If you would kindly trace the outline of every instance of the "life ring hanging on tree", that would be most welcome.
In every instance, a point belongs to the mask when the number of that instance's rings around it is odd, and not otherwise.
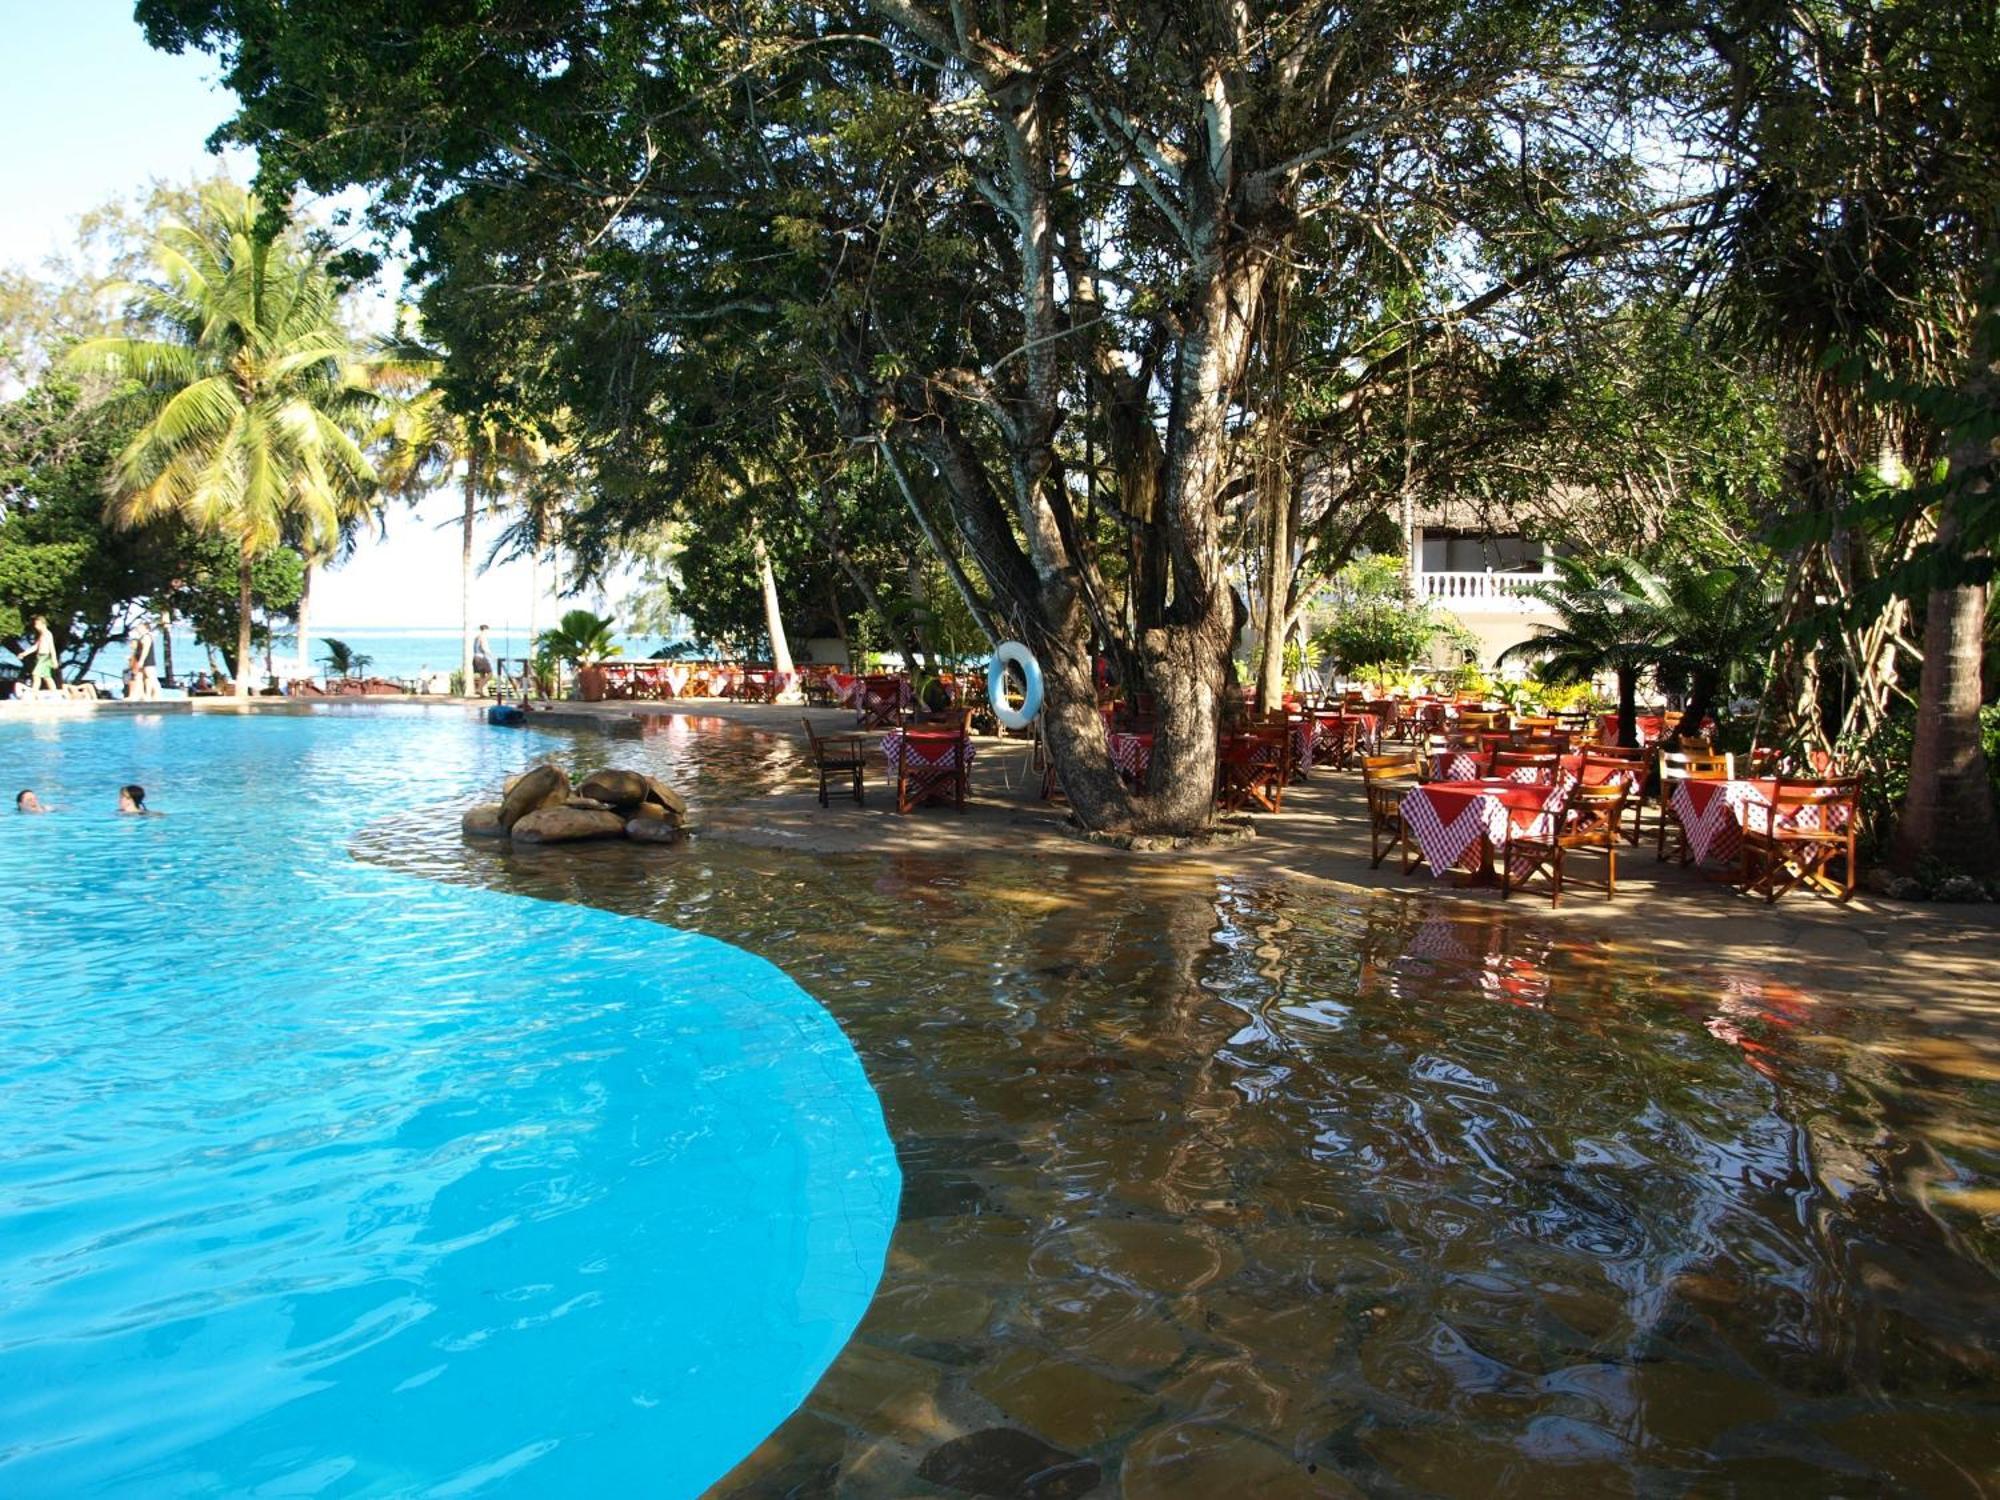
[[[1004,728],[1017,731],[1029,727],[1042,709],[1044,691],[1042,672],[1035,658],[1025,645],[1015,641],[1008,641],[996,647],[987,672],[988,699],[997,720]],[[1011,664],[1020,670],[1025,684],[1024,695],[1018,708],[1011,705],[1006,695],[1006,667]]]

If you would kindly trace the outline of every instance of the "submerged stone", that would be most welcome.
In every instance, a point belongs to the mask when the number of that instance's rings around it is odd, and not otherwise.
[[[514,825],[511,831],[515,841],[532,844],[548,844],[618,837],[625,833],[625,823],[615,813],[558,806],[551,806],[531,812]]]
[[[682,837],[682,829],[676,824],[664,819],[635,816],[625,821],[621,828],[627,837],[637,842],[653,844],[673,844]]]
[[[461,830],[465,835],[480,837],[496,837],[505,836],[509,830],[501,822],[502,804],[494,803],[478,805],[467,810],[461,818]]]
[[[958,1437],[932,1450],[918,1467],[918,1476],[928,1482],[983,1497],[1020,1497],[1024,1500],[1076,1500],[1098,1487],[1102,1477],[1099,1465],[1048,1444],[1017,1428],[997,1427]]]

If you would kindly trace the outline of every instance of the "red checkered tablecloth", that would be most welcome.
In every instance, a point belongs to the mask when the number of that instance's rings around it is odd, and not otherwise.
[[[950,769],[958,746],[963,745],[965,764],[969,769],[976,752],[976,745],[953,732],[942,732],[893,730],[882,735],[881,746],[889,771],[893,775],[900,770],[906,757],[912,769]]]
[[[1696,863],[1733,863],[1740,854],[1742,832],[1747,823],[1753,823],[1761,830],[1769,826],[1776,783],[1775,779],[1688,779],[1675,784],[1669,800],[1687,835],[1690,853]],[[1790,818],[1792,826],[1810,828],[1819,826],[1820,811],[1805,805]],[[1849,813],[1844,805],[1837,809],[1838,820],[1844,823]]]
[[[1455,870],[1480,870],[1489,852],[1504,843],[1509,828],[1521,833],[1548,833],[1564,796],[1564,789],[1509,781],[1482,780],[1465,782],[1436,782],[1416,787],[1404,796],[1400,805],[1404,822],[1435,876]]]
[[[1144,783],[1149,772],[1153,735],[1131,732],[1113,732],[1108,737],[1109,757],[1115,769],[1138,782]]]
[[[1435,782],[1471,782],[1485,777],[1488,769],[1489,755],[1483,752],[1465,750],[1440,752],[1431,758],[1431,779]]]

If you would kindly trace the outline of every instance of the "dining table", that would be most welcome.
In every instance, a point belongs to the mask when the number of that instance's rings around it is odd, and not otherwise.
[[[1141,786],[1145,785],[1149,773],[1153,739],[1153,733],[1136,731],[1112,731],[1108,736],[1109,757],[1114,768],[1123,776]]]
[[[1468,875],[1472,883],[1490,883],[1494,878],[1494,853],[1505,844],[1509,832],[1542,835],[1550,833],[1567,794],[1567,787],[1488,777],[1476,780],[1432,782],[1413,787],[1399,802],[1404,825],[1436,878],[1452,874]]]
[[[1740,857],[1743,828],[1754,817],[1767,824],[1772,809],[1777,778],[1693,777],[1675,782],[1669,799],[1675,816],[1685,831],[1689,854],[1696,864],[1733,865]],[[1814,826],[1821,813],[1809,805],[1799,808],[1790,821],[1796,826]],[[1844,826],[1850,812],[1845,803],[1835,806],[1836,827]]]

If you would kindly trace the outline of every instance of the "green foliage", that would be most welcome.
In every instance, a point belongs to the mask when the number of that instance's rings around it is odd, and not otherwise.
[[[614,641],[614,621],[584,609],[566,611],[557,626],[541,633],[537,641],[537,656],[575,668],[594,666],[607,659],[622,655],[622,648]]]
[[[117,403],[88,405],[73,381],[54,375],[0,408],[0,638],[20,639],[32,614],[46,614],[71,673],[82,670],[127,628],[137,612],[188,618],[201,642],[226,650],[235,640],[238,578],[235,549],[226,541],[202,536],[172,517],[129,532],[103,525],[103,477],[134,430],[129,412]],[[253,600],[266,617],[252,632],[258,644],[269,640],[271,619],[283,617],[295,606],[303,583],[298,558],[282,550],[260,560],[253,571]]]
[[[0,638],[22,639],[32,614],[45,614],[71,668],[81,667],[121,631],[134,604],[162,592],[186,549],[186,532],[170,527],[128,536],[109,536],[101,524],[101,476],[130,433],[110,412],[82,407],[75,383],[51,380],[0,406]]]
[[[189,534],[183,567],[155,599],[160,609],[186,621],[200,643],[224,654],[234,649],[242,638],[238,597],[242,561],[233,542],[226,539]],[[253,656],[266,653],[291,621],[304,588],[304,565],[296,553],[284,547],[255,558],[250,568],[252,607],[249,635]]]
[[[356,677],[373,662],[371,657],[354,649],[345,642],[329,637],[322,640],[323,654],[322,659],[330,675],[346,678]]]
[[[1871,862],[1883,859],[1888,853],[1898,813],[1909,791],[1911,757],[1914,744],[1916,713],[1914,707],[1903,705],[1870,733],[1845,738],[1835,749],[1842,768],[1860,778],[1863,819],[1863,857]],[[1980,711],[1981,741],[1996,800],[2000,798],[2000,703],[1988,703]]]
[[[332,553],[349,523],[364,510],[375,486],[375,473],[360,444],[360,432],[376,404],[368,375],[340,324],[338,291],[319,258],[274,232],[259,201],[228,183],[204,187],[196,221],[165,225],[154,248],[155,278],[138,286],[133,300],[146,336],[107,335],[86,340],[70,352],[68,366],[115,381],[110,404],[138,425],[105,476],[112,520],[128,529],[176,521],[206,536],[226,538],[238,556],[239,586],[249,582],[258,562],[289,541],[320,557]],[[237,676],[240,692],[251,674],[252,622],[239,620]]]
[[[1330,588],[1330,619],[1310,640],[1314,653],[1343,673],[1354,674],[1385,666],[1404,667],[1425,659],[1439,640],[1454,635],[1458,626],[1442,612],[1409,598],[1400,561],[1392,557],[1373,556],[1352,562],[1336,576]]]

